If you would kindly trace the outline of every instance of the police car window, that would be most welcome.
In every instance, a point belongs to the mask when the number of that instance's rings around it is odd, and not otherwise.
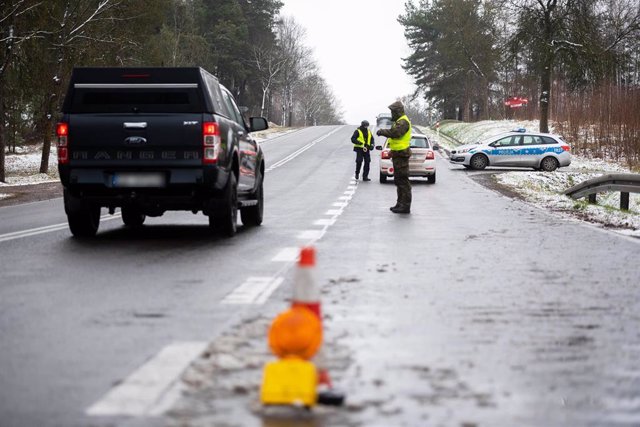
[[[497,140],[494,144],[494,146],[499,147],[511,146],[518,145],[519,140],[520,136],[510,136]]]
[[[543,139],[544,144],[557,144],[557,141],[550,137],[542,136],[541,135],[542,141]]]
[[[542,138],[539,136],[538,136],[527,135],[523,136],[523,144],[526,145],[538,145],[543,144]]]

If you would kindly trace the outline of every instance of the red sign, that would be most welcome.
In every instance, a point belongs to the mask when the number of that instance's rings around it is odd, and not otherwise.
[[[527,98],[519,97],[512,97],[505,100],[504,105],[508,106],[511,108],[518,108],[529,105],[528,104],[528,100]]]

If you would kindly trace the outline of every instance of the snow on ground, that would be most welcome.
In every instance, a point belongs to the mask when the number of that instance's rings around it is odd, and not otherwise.
[[[586,180],[610,173],[633,173],[630,169],[617,163],[600,159],[590,159],[573,155],[571,165],[550,173],[546,172],[521,170],[504,172],[497,168],[495,178],[498,183],[507,187],[521,195],[527,202],[565,217],[575,218],[609,228],[626,235],[640,237],[640,194],[630,193],[630,210],[627,212],[619,210],[620,192],[598,193],[597,205],[591,205],[584,199],[574,200],[563,194],[565,190]],[[483,121],[475,123],[444,123],[439,130],[463,144],[481,141],[492,136],[518,128],[536,130],[540,124],[536,121],[505,121]],[[456,145],[452,142],[440,137],[440,144],[450,149]]]
[[[42,154],[42,147],[27,146],[29,147],[18,147],[16,154],[11,153],[7,153],[5,161],[6,175],[6,183],[0,183],[0,187],[10,185],[25,185],[37,183],[54,181],[58,180],[57,157],[57,152],[56,147],[52,146],[49,158],[49,169],[48,174],[43,174],[39,173]]]

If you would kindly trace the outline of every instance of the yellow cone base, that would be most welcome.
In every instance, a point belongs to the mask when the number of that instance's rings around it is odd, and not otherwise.
[[[261,401],[263,405],[288,405],[312,407],[317,403],[317,372],[314,363],[297,358],[286,358],[280,360],[269,362],[265,365],[261,390]]]

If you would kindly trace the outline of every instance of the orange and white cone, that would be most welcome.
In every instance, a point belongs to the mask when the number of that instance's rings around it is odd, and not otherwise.
[[[298,266],[294,274],[294,278],[292,307],[302,306],[310,310],[316,314],[322,325],[322,314],[320,296],[320,290],[315,279],[315,248],[307,246],[301,249]],[[331,390],[333,387],[330,376],[326,367],[326,359],[323,345],[314,358],[318,371],[318,385],[321,390],[319,398],[322,401],[322,390]],[[336,393],[330,392],[332,397],[326,400],[329,402],[333,400]],[[339,404],[342,404],[343,396]]]
[[[294,275],[292,307],[302,306],[311,310],[319,319],[322,323],[321,305],[320,300],[320,292],[315,279],[315,249],[312,247],[303,247],[301,250],[297,268]]]

